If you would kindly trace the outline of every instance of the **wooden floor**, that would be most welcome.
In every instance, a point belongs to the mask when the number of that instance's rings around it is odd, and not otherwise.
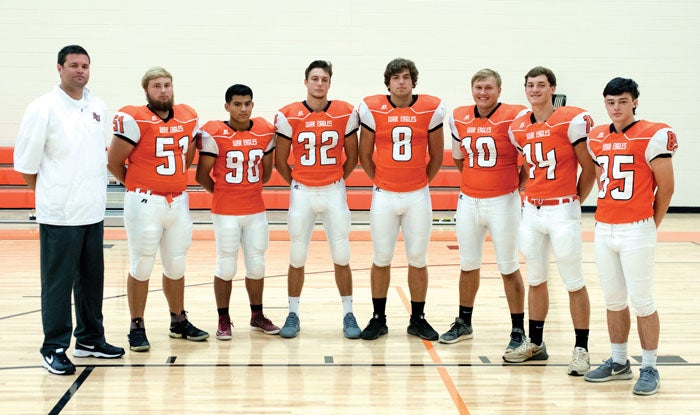
[[[567,299],[554,267],[550,290],[551,307],[544,333],[551,359],[531,364],[505,364],[500,357],[509,337],[510,321],[492,246],[487,243],[481,284],[474,315],[474,339],[451,345],[427,342],[405,334],[409,313],[403,243],[397,247],[387,307],[389,334],[375,341],[349,340],[341,336],[341,308],[325,241],[312,241],[300,311],[302,331],[296,339],[285,339],[248,330],[249,306],[241,278],[235,279],[232,303],[233,341],[215,340],[216,314],[212,284],[215,255],[213,233],[205,226],[198,227],[188,258],[186,305],[191,321],[212,334],[211,340],[197,344],[167,337],[169,317],[157,270],[154,274],[145,318],[152,349],[147,353],[128,353],[118,360],[72,359],[79,367],[75,376],[50,376],[40,365],[39,349],[42,339],[40,316],[38,241],[34,225],[0,228],[0,249],[4,266],[0,278],[0,400],[3,414],[211,414],[215,413],[260,414],[385,414],[651,414],[695,413],[700,410],[700,327],[698,323],[700,290],[700,215],[669,215],[660,232],[655,271],[656,292],[662,325],[659,365],[662,383],[660,394],[642,398],[631,394],[632,380],[593,384],[565,374],[574,340]],[[439,225],[434,232],[429,254],[430,278],[426,316],[439,332],[445,332],[457,313],[458,256],[452,227]],[[106,238],[105,328],[109,342],[126,347],[129,318],[125,294],[128,258],[123,229],[107,229]],[[287,314],[286,275],[289,245],[282,228],[274,232],[267,258],[265,313],[280,326]],[[590,349],[594,365],[610,356],[604,308],[595,270],[590,216],[584,217],[584,270],[592,302]],[[353,230],[352,261],[356,317],[363,328],[371,314],[369,275],[372,246],[363,227]],[[641,355],[634,325],[630,345],[636,379]]]

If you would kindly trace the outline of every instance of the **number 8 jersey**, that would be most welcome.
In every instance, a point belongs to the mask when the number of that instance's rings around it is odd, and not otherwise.
[[[284,139],[291,140],[294,165],[292,172],[292,178],[302,184],[315,187],[328,185],[339,180],[343,177],[344,150],[345,138],[356,133],[359,126],[357,115],[350,103],[337,100],[331,100],[323,111],[315,112],[307,105],[305,101],[293,103],[280,109],[275,118],[275,125],[278,136]]]
[[[396,108],[387,95],[367,96],[357,108],[362,126],[375,133],[375,160],[376,168],[374,182],[377,187],[394,192],[408,192],[420,189],[427,185],[428,137],[429,133],[442,127],[446,110],[439,98],[428,95],[415,95],[410,107]]]
[[[172,107],[169,117],[163,120],[146,106],[125,106],[114,115],[113,130],[115,135],[135,146],[128,158],[128,166],[126,174],[125,185],[128,190],[141,189],[157,192],[172,193],[185,191],[187,187],[187,173],[186,156],[194,136],[199,133],[197,113],[190,107],[184,104],[177,104]]]

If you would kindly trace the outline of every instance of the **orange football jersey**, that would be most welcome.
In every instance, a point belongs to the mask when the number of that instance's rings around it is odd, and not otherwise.
[[[592,130],[588,141],[589,151],[596,162],[602,169],[595,217],[597,221],[613,224],[628,223],[652,217],[654,213],[654,206],[656,184],[650,164],[655,157],[672,157],[678,147],[675,133],[668,125],[640,120],[627,127],[622,132],[617,132],[612,124],[597,127]]]
[[[377,187],[395,192],[409,192],[425,187],[428,183],[426,170],[428,161],[428,134],[442,127],[446,111],[440,99],[433,96],[421,94],[414,96],[414,101],[409,107],[403,108],[395,107],[387,95],[378,95],[366,97],[358,108],[360,119],[362,126],[375,133],[375,152],[374,157],[376,168],[374,182]]]
[[[211,211],[216,214],[231,215],[247,215],[266,211],[262,195],[263,157],[274,150],[275,127],[263,118],[258,117],[251,120],[252,124],[250,130],[236,131],[224,121],[209,121],[202,128],[202,148],[199,154],[217,157],[211,172],[214,180],[214,191]]]
[[[529,168],[529,177],[526,184],[525,196],[537,199],[546,199],[577,195],[578,167],[578,160],[574,150],[574,145],[586,140],[593,125],[593,121],[589,113],[581,108],[565,106],[557,108],[545,122],[537,123],[533,114],[529,111],[514,120],[510,125],[509,134],[512,143],[523,153],[525,161],[523,168]]]
[[[511,143],[508,134],[509,125],[517,116],[527,111],[525,106],[499,103],[493,111],[485,117],[481,118],[476,105],[464,106],[456,108],[450,117],[449,123],[452,133],[452,148],[453,158],[464,160],[462,173],[461,192],[471,197],[478,198],[490,198],[507,194],[517,189],[519,180],[518,171],[518,151]]]
[[[138,188],[165,193],[186,191],[187,185],[187,176],[186,155],[194,136],[199,133],[197,113],[190,107],[184,104],[175,104],[168,119],[162,119],[146,106],[125,106],[116,113],[113,122],[114,134],[135,146],[128,158],[128,165],[125,182],[126,188],[132,190]]]
[[[359,126],[357,115],[351,104],[343,101],[335,100],[328,102],[327,106],[323,111],[315,112],[307,106],[306,101],[293,103],[280,109],[275,118],[275,126],[280,139],[291,140],[294,165],[292,172],[293,179],[307,186],[324,186],[340,180],[343,176],[344,150],[345,138],[356,133]]]

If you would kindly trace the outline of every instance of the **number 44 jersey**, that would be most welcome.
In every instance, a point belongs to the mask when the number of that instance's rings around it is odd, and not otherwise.
[[[172,107],[169,116],[163,120],[146,106],[125,106],[114,115],[113,130],[115,135],[135,146],[129,157],[125,185],[129,191],[138,188],[155,192],[172,193],[185,191],[187,187],[187,172],[186,157],[193,138],[199,133],[197,113],[190,107],[184,104],[177,104]]]

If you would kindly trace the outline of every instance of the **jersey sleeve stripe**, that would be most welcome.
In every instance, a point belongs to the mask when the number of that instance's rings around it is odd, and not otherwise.
[[[429,133],[431,133],[443,127],[443,123],[442,122],[440,123],[433,128],[428,130]]]
[[[123,135],[115,133],[114,135],[120,139],[129,143],[132,145],[136,146],[138,144],[135,142]]]
[[[374,133],[376,131],[370,127],[366,124],[361,122],[361,126],[370,131]]]

